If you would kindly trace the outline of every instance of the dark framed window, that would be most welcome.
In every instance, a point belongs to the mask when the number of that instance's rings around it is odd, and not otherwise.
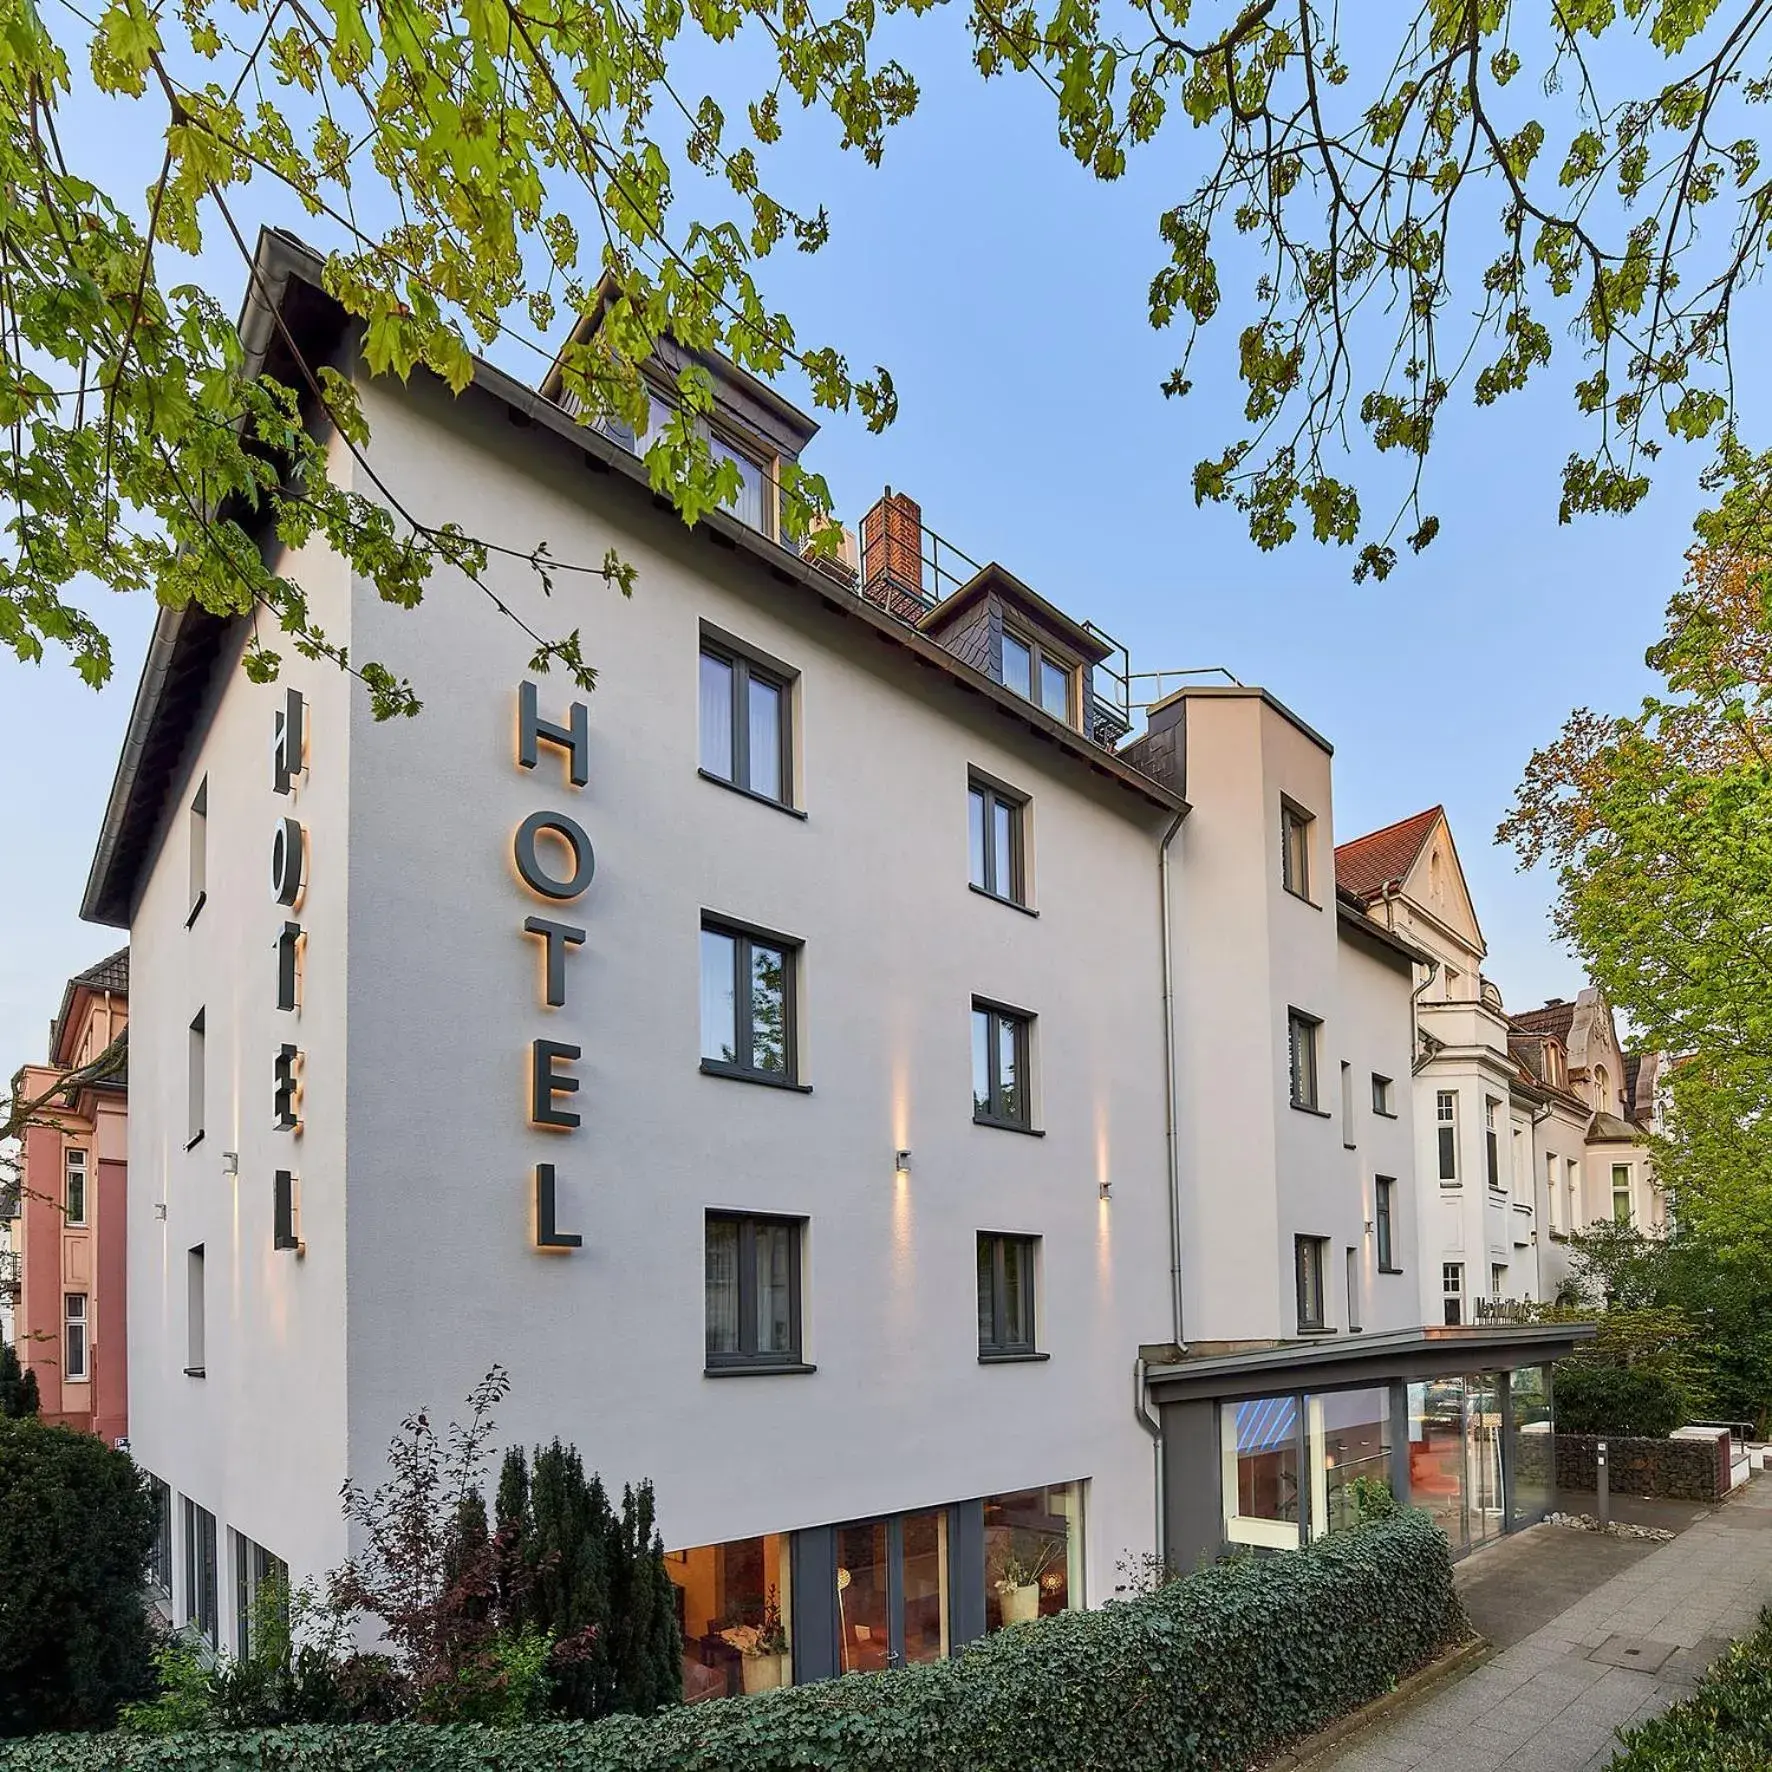
[[[1073,726],[1077,724],[1075,684],[1080,671],[1074,663],[1043,647],[1038,641],[1005,627],[1002,636],[1002,680],[1005,686],[1036,705],[1055,718]]]
[[[804,1220],[711,1212],[705,1218],[705,1359],[708,1370],[798,1368],[802,1363],[801,1249]]]
[[[791,683],[786,675],[767,668],[738,651],[703,638],[699,664],[700,764],[702,772],[751,794],[787,807],[792,804]]]
[[[972,1009],[972,1062],[974,1118],[976,1122],[1025,1130],[1032,1126],[1029,1057],[1032,1017],[975,998]]]
[[[1310,901],[1310,828],[1314,821],[1313,816],[1290,802],[1282,800],[1280,809],[1282,848],[1282,881],[1285,891]]]
[[[192,925],[206,901],[207,845],[207,779],[206,775],[198,787],[189,809],[189,836],[188,853],[189,905],[186,926]]]
[[[1446,1326],[1457,1326],[1462,1323],[1463,1267],[1462,1263],[1444,1263],[1442,1269],[1443,1321]]]
[[[1396,1111],[1393,1104],[1393,1082],[1391,1078],[1375,1073],[1371,1077],[1373,1113],[1386,1117],[1395,1117]]]
[[[236,1531],[230,1533],[234,1555],[236,1654],[242,1660],[263,1652],[267,1627],[281,1637],[289,1622],[288,1570],[284,1561]]]
[[[970,883],[980,891],[1025,907],[1024,830],[1025,800],[974,777],[969,788],[969,831]]]
[[[1496,1099],[1485,1097],[1485,1150],[1487,1181],[1490,1188],[1500,1190],[1502,1186],[1499,1164],[1497,1109],[1500,1104]]]
[[[150,1554],[148,1573],[150,1587],[171,1603],[174,1583],[172,1546],[172,1492],[166,1482],[148,1473],[146,1480],[155,1512],[155,1535]]]
[[[701,1067],[707,1072],[787,1085],[797,1084],[795,985],[797,945],[781,937],[704,918],[700,939]]]
[[[1375,1178],[1375,1225],[1377,1264],[1380,1272],[1395,1273],[1401,1270],[1395,1265],[1394,1250],[1394,1221],[1396,1182],[1394,1178],[1380,1176]]]
[[[1326,1328],[1325,1305],[1325,1263],[1326,1239],[1308,1236],[1295,1237],[1295,1259],[1298,1327],[1300,1331],[1319,1330]]]
[[[1455,1183],[1458,1179],[1457,1156],[1457,1096],[1455,1091],[1441,1090],[1436,1092],[1436,1129],[1439,1179],[1443,1183]]]
[[[218,1612],[217,1525],[215,1516],[186,1497],[183,1502],[185,1588],[185,1621],[213,1648],[218,1646]]]
[[[1297,1010],[1288,1012],[1290,1097],[1293,1106],[1320,1112],[1318,1069],[1318,1035],[1321,1024],[1318,1020]]]
[[[1036,1237],[980,1232],[977,1241],[979,1357],[984,1358],[1026,1355],[1036,1352],[1035,1288]]]

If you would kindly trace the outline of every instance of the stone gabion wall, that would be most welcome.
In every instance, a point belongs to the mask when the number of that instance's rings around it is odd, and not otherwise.
[[[1730,1488],[1730,1444],[1727,1430],[1720,1430],[1714,1439],[1607,1436],[1610,1492],[1656,1498],[1712,1502],[1722,1499]],[[1529,1486],[1542,1486],[1549,1480],[1560,1490],[1595,1492],[1599,1435],[1519,1435],[1517,1456],[1519,1481]],[[1546,1471],[1554,1444],[1554,1473]]]

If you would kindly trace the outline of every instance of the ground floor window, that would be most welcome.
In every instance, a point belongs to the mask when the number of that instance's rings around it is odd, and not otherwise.
[[[1359,1482],[1363,1480],[1390,1485],[1392,1430],[1387,1392],[1380,1388],[1359,1391],[1330,1393],[1310,1400],[1320,1408],[1323,1479],[1323,1506],[1320,1516],[1327,1531],[1345,1530],[1359,1524]]]
[[[689,1703],[837,1675],[937,1661],[991,1630],[1032,1621],[1084,1604],[1083,1482],[1038,1486],[949,1505],[665,1553],[683,1637],[683,1697]]]
[[[683,1646],[683,1696],[685,1702],[772,1689],[792,1681],[792,1585],[789,1535],[775,1534],[666,1553],[666,1568],[673,1583]]]
[[[287,1563],[238,1531],[232,1532],[235,1585],[235,1653],[242,1660],[264,1653],[271,1639],[286,1632],[289,1620],[289,1587]]]
[[[1080,1484],[1070,1484],[1023,1491],[987,1499],[984,1504],[985,1598],[987,1630],[1067,1610],[1083,1592]]]
[[[1501,1534],[1506,1525],[1502,1447],[1501,1388],[1506,1374],[1491,1372],[1446,1377],[1408,1386],[1411,1502],[1429,1510],[1456,1550],[1474,1548]]]
[[[1511,1408],[1511,1437],[1508,1449],[1508,1471],[1510,1475],[1509,1524],[1524,1524],[1550,1510],[1554,1500],[1554,1441],[1549,1373],[1543,1365],[1519,1368],[1507,1374]]]
[[[213,1648],[218,1647],[219,1602],[217,1556],[217,1523],[214,1515],[185,1496],[182,1511],[185,1586],[184,1601],[184,1621]]]
[[[1222,1413],[1223,1497],[1226,1509],[1226,1538],[1231,1542],[1279,1548],[1298,1548],[1303,1514],[1305,1456],[1301,1401],[1295,1394],[1227,1403]]]
[[[1284,1550],[1359,1523],[1359,1478],[1389,1483],[1392,1430],[1386,1391],[1376,1388],[1355,1391],[1284,1395],[1224,1404],[1221,1416],[1226,1541]]]
[[[172,1517],[172,1495],[169,1485],[151,1473],[145,1478],[155,1511],[156,1529],[150,1553],[149,1572],[149,1585],[170,1604],[173,1587]]]

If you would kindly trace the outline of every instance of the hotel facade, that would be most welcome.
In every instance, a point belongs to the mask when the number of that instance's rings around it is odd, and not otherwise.
[[[1412,1178],[1415,947],[1336,890],[1328,744],[1261,690],[1190,688],[1155,705],[1133,742],[1123,653],[1003,568],[944,552],[903,494],[881,499],[838,559],[813,563],[777,543],[771,487],[815,427],[769,389],[713,360],[716,444],[740,465],[741,499],[689,530],[653,496],[632,441],[583,428],[557,399],[482,365],[465,395],[369,379],[305,247],[267,234],[242,331],[253,360],[290,379],[282,338],[357,380],[379,479],[417,513],[571,565],[617,550],[639,574],[630,599],[587,572],[555,574],[600,670],[594,696],[527,672],[529,645],[475,588],[442,573],[417,617],[387,607],[320,548],[283,559],[329,636],[415,682],[422,715],[377,725],[343,673],[291,658],[276,685],[252,685],[237,666],[248,625],[187,608],[160,616],[88,887],[86,915],[132,932],[130,1319],[133,1451],[162,1494],[171,1610],[219,1648],[238,1648],[263,1575],[316,1576],[352,1551],[338,1487],[378,1480],[389,1435],[413,1408],[446,1412],[495,1361],[511,1373],[505,1441],[572,1440],[609,1481],[651,1478],[682,1610],[686,1698],[935,1658],[1007,1621],[1110,1599],[1137,1558],[1295,1545],[1352,1519],[1352,1475],[1438,1483],[1485,1520],[1534,1518],[1543,1498],[1502,1498],[1510,1436],[1548,1419],[1544,1367],[1580,1333],[1422,1327]],[[536,628],[555,616],[524,560],[494,557],[489,586]],[[772,1604],[792,1645],[785,1661],[751,1653]],[[374,491],[335,438],[334,474]],[[1467,1410],[1462,1375],[1482,1372],[1490,1390]]]

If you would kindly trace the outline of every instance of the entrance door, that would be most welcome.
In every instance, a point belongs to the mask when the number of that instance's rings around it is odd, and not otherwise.
[[[836,1605],[838,1629],[838,1672],[871,1671],[942,1658],[949,1652],[948,1558],[948,1518],[945,1509],[841,1526],[836,1529]]]
[[[1473,1549],[1503,1534],[1506,1519],[1501,1452],[1502,1422],[1499,1374],[1492,1372],[1469,1375],[1465,1381],[1465,1491],[1467,1500],[1468,1542]]]

